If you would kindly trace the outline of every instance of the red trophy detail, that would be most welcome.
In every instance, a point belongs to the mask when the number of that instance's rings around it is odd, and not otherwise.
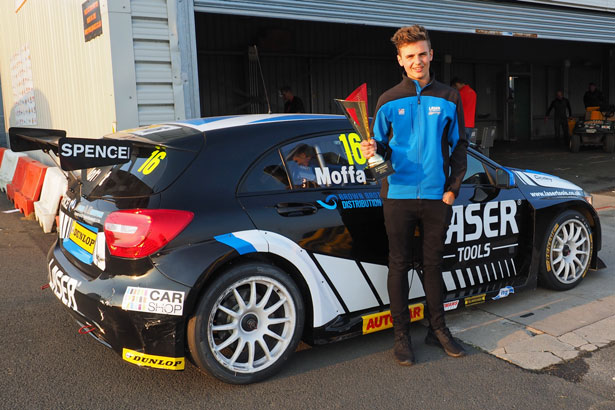
[[[370,131],[368,120],[367,107],[367,88],[366,83],[363,83],[344,100],[336,99],[335,100],[342,110],[355,130],[362,140],[370,141],[372,137]],[[368,165],[364,170],[367,178],[372,180],[384,178],[394,173],[392,166],[389,160],[385,160],[382,156],[377,153],[367,160]]]

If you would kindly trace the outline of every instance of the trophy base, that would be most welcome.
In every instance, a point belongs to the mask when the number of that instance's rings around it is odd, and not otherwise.
[[[388,160],[376,165],[365,168],[364,171],[367,179],[372,180],[379,180],[384,178],[394,173],[395,173],[390,161]]]

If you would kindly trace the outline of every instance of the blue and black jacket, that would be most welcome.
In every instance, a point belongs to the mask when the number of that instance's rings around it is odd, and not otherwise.
[[[467,142],[465,135],[462,104],[458,91],[432,79],[422,90],[418,82],[407,77],[404,72],[402,81],[381,95],[378,101],[375,116],[372,124],[373,136],[377,142],[378,153],[390,159],[395,172],[382,181],[381,197],[393,199],[441,199],[444,192],[451,191],[457,197],[461,183],[466,171],[466,156]]]

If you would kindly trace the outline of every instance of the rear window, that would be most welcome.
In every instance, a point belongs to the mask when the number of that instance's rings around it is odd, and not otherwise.
[[[167,188],[190,164],[196,156],[196,152],[146,145],[134,147],[130,161],[124,164],[94,168],[90,168],[82,174],[82,195],[92,198],[107,197],[136,197],[153,195]]]

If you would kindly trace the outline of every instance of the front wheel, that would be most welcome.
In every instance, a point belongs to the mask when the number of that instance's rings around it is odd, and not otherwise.
[[[569,210],[557,216],[551,224],[543,248],[540,275],[541,283],[550,288],[557,290],[568,290],[578,285],[585,276],[589,268],[593,250],[593,239],[591,229],[585,217],[577,211]]]
[[[194,316],[188,322],[187,339],[192,358],[199,367],[206,370],[222,381],[234,384],[247,384],[262,380],[276,373],[296,348],[302,334],[304,322],[304,306],[300,291],[294,281],[284,272],[275,266],[262,263],[249,263],[236,266],[225,272],[209,286],[199,303]]]

